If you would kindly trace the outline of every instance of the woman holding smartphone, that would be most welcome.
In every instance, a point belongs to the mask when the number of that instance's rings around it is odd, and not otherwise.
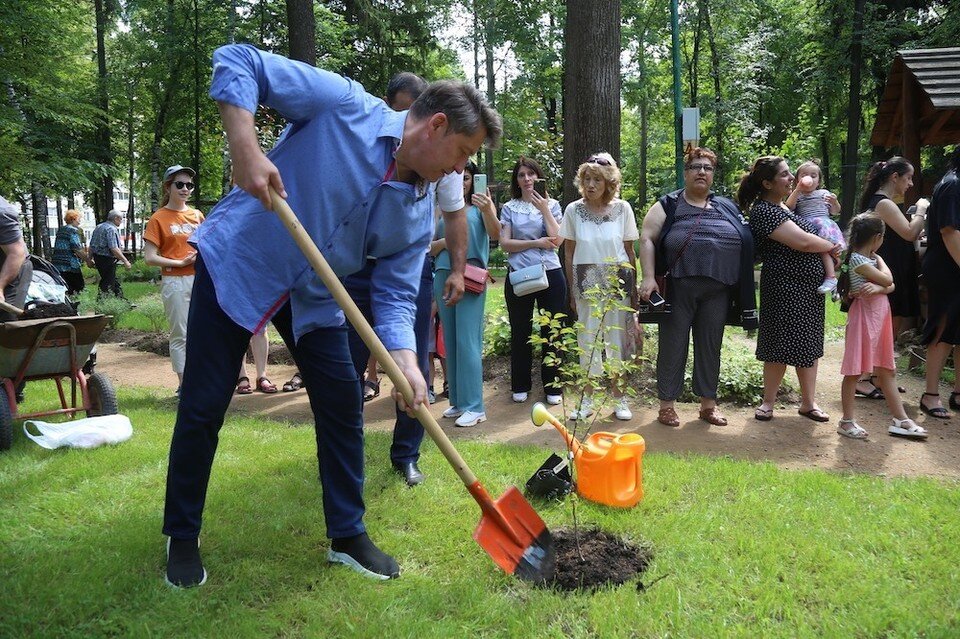
[[[457,305],[438,304],[437,308],[442,323],[445,343],[450,407],[442,413],[445,418],[456,418],[455,425],[459,427],[475,426],[487,419],[483,403],[482,368],[483,322],[486,291],[477,294],[467,291]],[[475,184],[486,183],[486,179],[474,181],[481,175],[474,162],[468,162],[463,173],[464,200],[467,204],[467,263],[486,270],[488,261],[490,239],[498,240],[500,229],[495,207],[488,191],[475,189]],[[444,285],[451,269],[450,255],[446,248],[443,220],[441,216],[437,223],[437,239],[432,242],[430,252],[434,259],[434,299],[442,298]]]
[[[708,148],[694,148],[685,156],[684,189],[666,195],[651,207],[644,219],[640,241],[640,259],[643,275],[639,291],[640,299],[653,301],[655,294],[667,295],[672,311],[659,326],[659,343],[657,359],[657,389],[660,405],[658,422],[675,427],[681,424],[674,405],[682,390],[691,334],[694,346],[693,391],[700,399],[699,419],[719,427],[728,423],[717,406],[721,343],[727,317],[746,328],[756,328],[753,265],[753,241],[750,229],[736,204],[711,192],[718,157]],[[660,291],[654,276],[668,273],[668,291]]]
[[[511,200],[504,204],[501,210],[500,245],[508,255],[509,272],[540,265],[545,269],[548,285],[545,289],[522,296],[516,294],[508,276],[505,283],[504,292],[511,330],[511,385],[513,402],[526,402],[532,387],[531,371],[533,355],[533,347],[529,340],[532,331],[534,308],[553,313],[566,312],[567,285],[556,250],[560,243],[559,230],[562,214],[559,202],[549,197],[545,189],[544,174],[539,164],[532,159],[521,156],[514,166],[511,179]],[[562,393],[557,383],[558,367],[541,363],[541,378],[548,404],[556,405],[562,401]],[[547,340],[547,328],[542,328],[541,335]],[[548,347],[542,355],[552,352]]]

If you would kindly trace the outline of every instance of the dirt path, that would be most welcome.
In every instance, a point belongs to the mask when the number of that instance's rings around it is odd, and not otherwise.
[[[831,423],[816,423],[797,415],[797,405],[781,406],[771,422],[763,423],[753,419],[753,408],[722,407],[730,423],[725,427],[711,427],[697,419],[697,405],[677,404],[682,423],[678,429],[657,424],[655,402],[633,402],[634,418],[628,422],[611,421],[598,425],[595,430],[641,433],[649,451],[721,455],[757,461],[769,461],[785,468],[817,468],[892,476],[923,476],[960,479],[960,415],[950,420],[935,420],[919,413],[916,403],[922,391],[922,379],[903,374],[899,382],[908,390],[904,397],[908,414],[931,432],[928,442],[915,442],[889,437],[885,431],[889,421],[884,401],[858,399],[859,422],[872,433],[867,441],[856,441],[838,436],[835,431],[840,412],[840,390],[839,362],[842,356],[842,342],[828,343],[819,378],[818,397],[821,407],[834,417]],[[442,399],[431,409],[452,439],[469,439],[542,446],[559,450],[563,443],[553,429],[536,429],[529,420],[530,403],[518,404],[511,402],[508,379],[495,379],[484,384],[488,421],[474,429],[458,429],[439,415],[449,405]],[[167,358],[126,348],[117,344],[102,344],[99,348],[98,371],[106,374],[119,386],[160,387],[173,392],[177,384]],[[312,422],[305,392],[236,396],[230,410],[261,415],[306,425]],[[393,404],[389,398],[390,381],[384,377],[381,396],[365,405],[366,427],[389,433],[394,421]],[[268,373],[278,386],[292,375],[292,367],[271,366]]]

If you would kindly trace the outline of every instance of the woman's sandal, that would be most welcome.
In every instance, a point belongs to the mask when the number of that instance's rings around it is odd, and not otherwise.
[[[241,395],[253,394],[253,389],[251,385],[248,377],[244,376],[239,377],[236,388],[236,394]]]
[[[768,409],[758,408],[755,411],[754,418],[759,421],[764,421],[764,422],[772,420],[774,411],[773,408]]]
[[[680,421],[678,415],[673,407],[664,407],[659,410],[657,419],[659,423],[672,427],[676,427],[680,425]]]
[[[926,439],[928,435],[927,431],[908,418],[901,420],[893,418],[893,423],[888,429],[888,433],[893,436],[903,437],[913,439]]]
[[[699,416],[700,419],[712,425],[719,426],[723,426],[727,425],[728,421],[720,412],[717,406],[700,409]]]
[[[378,397],[380,393],[379,381],[368,380],[364,382],[363,389],[363,401],[366,402]]]
[[[921,411],[932,417],[939,419],[949,419],[950,415],[949,411],[941,406],[933,407],[932,408],[927,406],[923,403],[923,397],[930,396],[939,398],[939,393],[929,393],[925,392],[920,396],[919,405]]]
[[[263,393],[268,394],[273,394],[278,392],[277,386],[270,381],[267,377],[261,377],[257,379],[257,390]]]
[[[843,436],[854,439],[866,439],[869,433],[852,419],[840,419],[837,433]],[[845,428],[843,425],[849,425]]]
[[[805,411],[798,410],[798,414],[813,421],[823,423],[830,421],[830,416],[819,408],[812,408],[812,409]]]
[[[886,398],[883,393],[873,382],[873,377],[868,379],[858,380],[856,384],[869,384],[873,387],[871,391],[867,392],[861,391],[858,387],[855,391],[855,396],[870,399],[882,400]]]
[[[299,373],[295,373],[290,380],[282,385],[282,392],[291,392],[299,390],[303,387],[303,382],[302,378]]]

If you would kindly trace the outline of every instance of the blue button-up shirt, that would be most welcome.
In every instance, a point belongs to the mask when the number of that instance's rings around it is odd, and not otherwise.
[[[366,93],[361,85],[340,76],[245,45],[229,45],[216,50],[210,97],[255,113],[259,103],[276,109],[291,123],[267,155],[280,171],[290,205],[337,275],[343,277],[363,269],[367,256],[378,258],[371,280],[371,297],[378,335],[388,349],[415,349],[413,326],[421,266],[433,231],[432,187],[417,189],[414,185],[394,181],[388,170],[402,135],[406,112],[393,112],[382,100]],[[296,338],[313,329],[342,325],[345,317],[274,213],[267,211],[257,199],[235,187],[214,209],[192,237],[213,279],[219,304],[234,321],[252,331],[259,330],[289,298]]]

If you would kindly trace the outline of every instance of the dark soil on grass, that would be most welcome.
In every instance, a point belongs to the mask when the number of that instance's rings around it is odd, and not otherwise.
[[[579,534],[579,550],[575,533],[572,529],[559,529],[552,533],[556,554],[556,573],[553,581],[547,584],[554,588],[562,591],[595,590],[602,587],[620,585],[642,574],[653,559],[653,551],[598,529],[581,530]]]

